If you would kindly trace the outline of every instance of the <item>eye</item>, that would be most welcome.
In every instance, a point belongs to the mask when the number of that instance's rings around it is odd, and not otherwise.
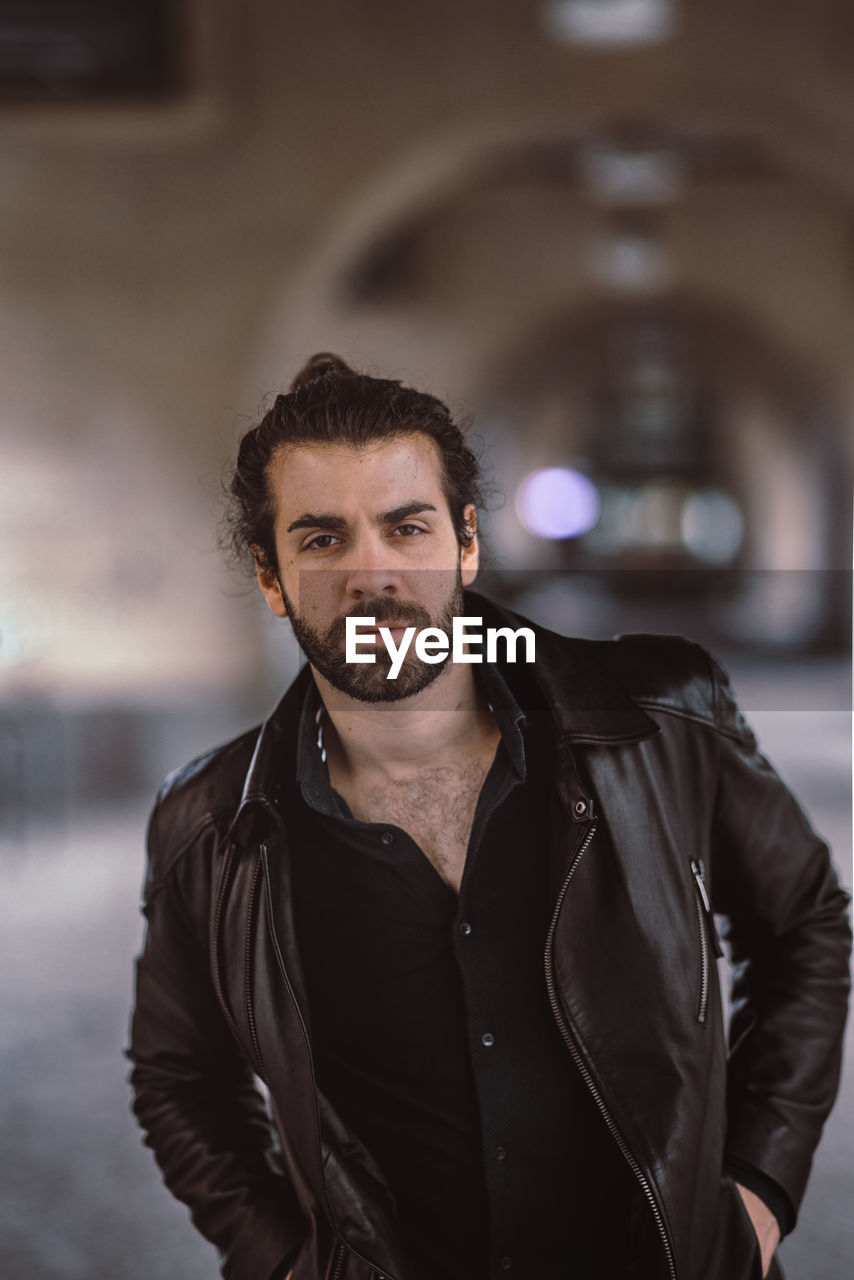
[[[316,536],[303,546],[303,550],[323,550],[328,549],[336,543],[340,543],[341,539],[329,534],[321,534]]]
[[[425,530],[420,527],[410,523],[406,523],[396,527],[393,532],[395,535],[398,534],[405,537],[410,537],[416,534],[424,534]]]

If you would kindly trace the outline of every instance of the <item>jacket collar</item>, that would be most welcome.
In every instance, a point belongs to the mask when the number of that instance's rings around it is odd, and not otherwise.
[[[659,732],[658,724],[634,703],[626,690],[608,669],[603,656],[612,642],[600,642],[561,636],[472,592],[466,592],[466,609],[474,616],[483,616],[485,626],[531,627],[536,636],[536,661],[533,665],[533,681],[543,705],[550,712],[559,739],[570,742],[613,745],[635,742]],[[505,674],[516,684],[512,674],[521,671],[518,665],[504,668]]]
[[[229,832],[229,839],[234,838],[239,830],[243,831],[250,821],[250,815],[265,816],[276,824],[280,817],[277,807],[278,794],[283,780],[293,776],[295,762],[300,714],[306,691],[312,678],[310,668],[307,663],[302,668],[273,712],[261,726],[246,775],[240,802]]]
[[[536,638],[536,661],[533,665],[533,680],[523,664],[501,666],[507,682],[527,712],[532,694],[537,703],[549,711],[561,743],[586,743],[606,746],[637,742],[659,732],[658,724],[632,701],[625,689],[616,681],[598,655],[602,646],[597,642],[560,636],[490,601],[474,592],[465,592],[466,615],[482,618],[485,626],[518,628],[524,626],[532,628]],[[311,675],[310,668],[305,664],[268,720],[261,727],[247,773],[240,803],[230,835],[247,820],[247,815],[260,809],[275,821],[279,819],[275,801],[283,779],[294,777],[300,716]]]

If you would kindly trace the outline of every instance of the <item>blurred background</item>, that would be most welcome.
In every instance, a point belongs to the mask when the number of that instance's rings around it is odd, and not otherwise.
[[[764,746],[831,843],[845,883],[851,878],[851,508],[854,432],[854,8],[842,0],[431,0],[30,0],[0,5],[0,880],[2,884],[0,1260],[12,1280],[203,1280],[216,1274],[216,1258],[166,1192],[129,1114],[124,1061],[146,811],[164,773],[263,716],[298,667],[293,642],[217,552],[222,470],[241,433],[312,351],[332,348],[358,367],[432,390],[469,417],[494,487],[486,522],[490,593],[557,629],[595,637],[636,630],[684,632],[717,649]],[[789,1280],[837,1280],[854,1261],[854,1081],[850,1072],[820,1150],[798,1230],[781,1251]]]

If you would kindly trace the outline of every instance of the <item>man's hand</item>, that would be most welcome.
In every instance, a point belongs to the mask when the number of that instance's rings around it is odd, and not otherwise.
[[[736,1185],[741,1196],[759,1242],[761,1251],[762,1277],[766,1276],[775,1250],[780,1239],[780,1230],[776,1217],[759,1196],[747,1188],[736,1182]]]

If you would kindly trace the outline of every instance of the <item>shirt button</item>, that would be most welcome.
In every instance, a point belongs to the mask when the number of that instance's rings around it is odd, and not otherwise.
[[[468,922],[462,922],[460,925],[460,932],[465,936],[469,936],[472,932],[472,925]]]
[[[499,1265],[502,1270],[507,1271],[511,1269],[513,1264],[513,1259],[509,1256],[505,1256],[501,1258]]]
[[[482,1035],[481,1039],[483,1045],[487,1047],[491,1047],[494,1043],[494,1037],[492,1033],[487,1032]]]
[[[499,1161],[503,1161],[506,1157],[507,1153],[505,1148],[502,1146],[498,1146],[495,1150],[495,1156]]]
[[[383,831],[380,837],[381,843],[386,846],[392,845],[394,838],[393,833],[389,831]]]

